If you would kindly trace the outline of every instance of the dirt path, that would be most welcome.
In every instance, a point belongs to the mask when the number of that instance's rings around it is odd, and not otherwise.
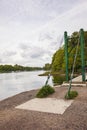
[[[15,106],[19,105],[29,100],[30,99],[34,98],[38,90],[34,90],[27,92],[22,93],[7,99],[0,102],[0,130],[87,130],[87,88],[85,87],[74,87],[73,89],[78,91],[79,95],[74,101],[70,107],[65,111],[63,115],[54,114],[38,112],[34,111],[22,110],[15,109]],[[65,87],[58,87],[60,88],[55,88],[56,92],[51,96],[48,97],[64,98],[65,92],[66,94],[67,88]]]

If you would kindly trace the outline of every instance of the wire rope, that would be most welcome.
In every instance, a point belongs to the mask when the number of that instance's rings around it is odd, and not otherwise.
[[[51,76],[52,69],[52,65],[49,73],[47,77],[47,79],[45,83],[45,86],[48,85],[49,80]],[[60,41],[59,48],[59,50],[63,42],[63,35]]]
[[[77,56],[79,44],[79,37],[78,39],[78,43],[77,44],[75,56],[72,68],[72,72],[70,78],[70,82],[68,90],[68,96],[70,94],[71,86],[74,73],[75,65]]]

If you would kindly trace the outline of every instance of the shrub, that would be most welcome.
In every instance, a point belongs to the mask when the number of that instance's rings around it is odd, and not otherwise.
[[[49,85],[45,85],[47,86],[43,86],[39,91],[36,96],[36,97],[41,98],[47,97],[49,95],[55,92],[54,88]]]
[[[78,96],[78,92],[76,91],[71,91],[65,95],[65,99],[73,99]]]

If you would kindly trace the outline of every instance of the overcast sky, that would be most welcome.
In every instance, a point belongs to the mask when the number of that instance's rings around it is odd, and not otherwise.
[[[80,27],[87,31],[87,0],[0,0],[0,64],[13,64],[11,65],[17,64],[31,66],[42,66],[46,63],[51,63],[52,56],[55,51],[57,50],[61,43],[64,31],[68,31],[69,35],[73,32],[75,31],[79,31]]]

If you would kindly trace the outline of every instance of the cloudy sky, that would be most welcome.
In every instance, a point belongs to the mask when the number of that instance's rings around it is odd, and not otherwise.
[[[87,31],[87,0],[0,0],[0,64],[13,64],[11,65],[17,64],[31,66],[42,66],[46,63],[51,62],[51,59],[53,54],[59,47],[62,40],[64,31],[68,31],[69,35],[73,32],[75,31],[79,31],[80,27]]]

